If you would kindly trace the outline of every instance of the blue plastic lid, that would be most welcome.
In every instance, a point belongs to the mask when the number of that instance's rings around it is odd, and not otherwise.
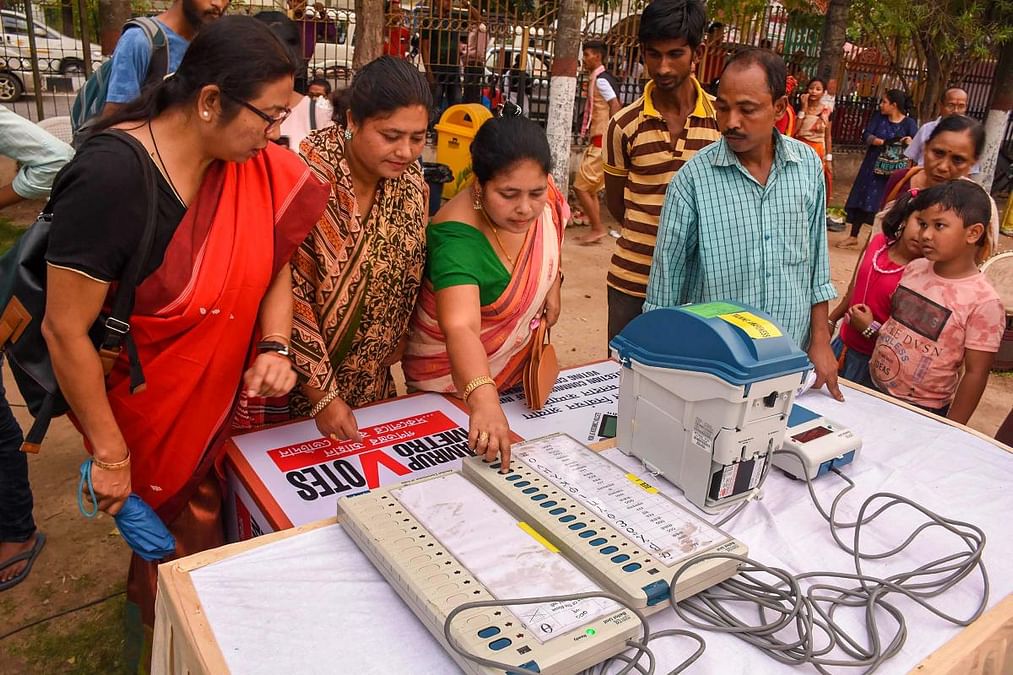
[[[651,366],[712,374],[734,385],[744,385],[792,373],[807,371],[812,367],[807,356],[769,315],[746,304],[715,302],[649,311],[635,318],[610,343],[610,347],[617,352],[623,364],[629,366],[631,360]]]

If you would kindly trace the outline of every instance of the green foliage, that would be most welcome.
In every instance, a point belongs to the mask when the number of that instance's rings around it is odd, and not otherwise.
[[[74,673],[84,675],[106,675],[129,672],[123,661],[123,595],[98,606],[84,610],[79,613],[38,626],[13,639],[7,646],[12,657],[24,662],[26,672],[43,673]]]
[[[917,71],[928,73],[924,78],[903,79],[905,86],[914,96],[922,116],[930,115],[936,99],[946,85],[959,79],[961,68],[975,60],[992,57],[1001,45],[1013,38],[1013,0],[859,0],[853,0],[850,15],[849,37],[864,48],[874,47],[886,57],[889,67],[899,75],[907,65],[914,65]]]

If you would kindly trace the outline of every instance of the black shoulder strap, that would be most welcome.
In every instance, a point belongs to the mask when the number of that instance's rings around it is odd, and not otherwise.
[[[598,79],[604,79],[609,84],[617,98],[619,98],[621,92],[619,82],[610,72],[606,70],[599,74]]]
[[[127,348],[130,362],[131,388],[133,392],[140,391],[144,385],[144,379],[135,344],[130,333],[129,319],[133,311],[137,287],[151,254],[157,228],[158,200],[158,189],[155,170],[144,146],[130,135],[118,130],[109,130],[106,134],[127,144],[134,152],[140,164],[147,193],[147,216],[141,239],[136,252],[129,262],[118,284],[111,306],[110,314],[105,320],[100,352],[104,360],[108,358],[116,359],[123,347]]]

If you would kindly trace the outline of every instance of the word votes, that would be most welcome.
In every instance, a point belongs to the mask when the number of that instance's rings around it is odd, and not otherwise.
[[[345,496],[374,489],[381,486],[381,467],[402,481],[414,473],[422,472],[474,455],[468,445],[468,431],[462,428],[456,427],[451,429],[383,448],[365,450],[331,461],[286,472],[286,479],[304,502],[334,496]]]

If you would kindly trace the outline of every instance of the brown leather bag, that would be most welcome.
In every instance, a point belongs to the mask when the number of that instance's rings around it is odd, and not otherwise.
[[[523,385],[526,402],[529,408],[533,410],[539,410],[543,408],[552,391],[560,371],[557,357],[554,347],[550,341],[548,321],[542,316],[532,338],[530,355],[523,374]]]

